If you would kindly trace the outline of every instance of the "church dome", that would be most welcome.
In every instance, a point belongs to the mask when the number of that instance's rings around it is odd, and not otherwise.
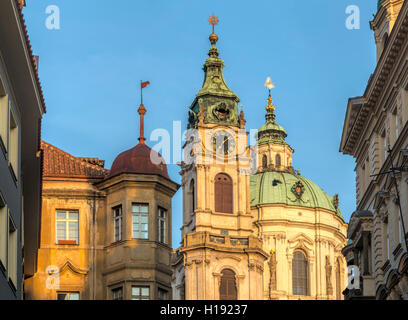
[[[114,177],[123,173],[144,174],[150,174],[159,175],[165,178],[169,179],[166,163],[161,155],[147,146],[145,143],[140,143],[133,148],[118,155],[114,161],[111,168],[108,178]],[[152,161],[152,159],[157,159],[157,161]],[[154,163],[157,162],[158,164]]]
[[[333,212],[343,219],[342,214],[338,206],[338,196],[330,196],[311,180],[296,174],[286,172],[268,171],[267,172],[259,173],[252,176],[250,181],[251,201],[251,206],[274,204],[278,204],[303,207],[312,208],[319,208],[328,210]]]

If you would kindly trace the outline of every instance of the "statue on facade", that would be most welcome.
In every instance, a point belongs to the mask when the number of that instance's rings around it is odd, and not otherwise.
[[[277,285],[276,280],[276,265],[277,267],[276,253],[273,249],[271,252],[271,255],[268,263],[269,267],[270,274],[269,291],[269,298],[272,299],[272,291],[276,291]]]
[[[333,293],[333,288],[331,280],[332,276],[332,267],[330,263],[329,258],[330,257],[326,256],[326,264],[325,268],[326,272],[326,289],[327,295],[332,295]]]

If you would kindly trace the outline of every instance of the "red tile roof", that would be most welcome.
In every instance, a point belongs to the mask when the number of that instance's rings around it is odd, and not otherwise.
[[[104,168],[104,161],[96,158],[83,158],[75,157],[48,143],[41,140],[41,151],[42,149],[44,158],[43,163],[43,177],[70,177],[74,178],[78,177],[96,179],[103,179],[110,172]]]

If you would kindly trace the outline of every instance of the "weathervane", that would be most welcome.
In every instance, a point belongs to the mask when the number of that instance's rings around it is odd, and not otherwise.
[[[268,105],[266,108],[267,108],[267,111],[273,111],[275,110],[275,106],[273,105],[273,101],[271,95],[271,89],[275,88],[275,86],[270,77],[268,77],[265,83],[265,88],[266,86],[269,90]]]

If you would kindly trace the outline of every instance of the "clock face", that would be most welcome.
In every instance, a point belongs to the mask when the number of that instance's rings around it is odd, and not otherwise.
[[[236,148],[236,144],[235,139],[232,134],[222,130],[220,130],[215,133],[212,137],[213,147],[213,151],[218,154],[221,155],[229,155],[234,153]]]

